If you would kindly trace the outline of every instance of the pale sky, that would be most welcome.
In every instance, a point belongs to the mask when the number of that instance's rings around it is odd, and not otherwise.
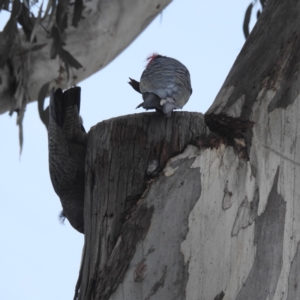
[[[24,122],[24,142],[22,154],[19,158],[18,131],[15,114],[11,118],[7,113],[0,116],[0,138],[1,142],[0,155],[0,234],[1,238],[0,263],[0,300],[60,300],[73,299],[74,291],[78,275],[84,236],[73,229],[67,221],[62,226],[57,219],[61,208],[60,201],[52,188],[48,168],[48,151],[47,132],[38,115],[37,101],[27,106]],[[190,111],[205,112],[213,102],[245,40],[242,31],[242,24],[245,11],[251,0],[228,0],[224,1],[174,0],[132,44],[104,69],[78,85],[82,87],[81,114],[87,131],[98,122],[118,116],[143,112],[142,109],[134,110],[141,101],[141,95],[135,92],[127,83],[129,77],[139,80],[149,54],[157,52],[180,60],[190,70],[193,93],[189,101],[183,110]],[[0,12],[0,30],[7,18]]]

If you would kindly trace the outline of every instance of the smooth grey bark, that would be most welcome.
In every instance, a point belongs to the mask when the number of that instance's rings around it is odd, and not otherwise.
[[[77,287],[78,299],[138,300],[143,299],[194,299],[209,300],[258,299],[269,300],[296,299],[300,289],[297,279],[299,260],[300,226],[300,155],[300,106],[299,77],[300,57],[300,2],[293,0],[271,0],[267,5],[240,53],[214,102],[204,117],[206,126],[200,116],[197,127],[188,125],[194,114],[176,113],[167,121],[159,115],[147,115],[152,128],[143,139],[139,135],[145,132],[144,123],[140,123],[141,129],[127,126],[135,119],[127,115],[116,127],[117,119],[107,121],[107,126],[99,124],[91,131],[86,166],[85,221],[88,227],[85,237],[85,247],[80,276]],[[157,154],[164,153],[165,144],[169,150],[160,166],[163,170],[143,186],[143,179],[150,161],[148,156],[141,155],[143,146],[159,145]],[[171,143],[164,136],[174,134],[180,136],[191,135],[193,140],[180,143],[180,154],[171,151],[176,143]],[[126,199],[129,195],[138,195],[129,199],[133,201],[124,215]],[[122,149],[116,154],[117,143],[122,144]],[[178,117],[181,127],[174,121]]]

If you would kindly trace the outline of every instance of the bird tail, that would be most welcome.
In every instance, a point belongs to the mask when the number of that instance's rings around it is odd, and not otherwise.
[[[139,93],[141,93],[140,88],[140,83],[137,81],[129,77],[130,81],[128,82],[132,87],[133,89]]]
[[[76,106],[79,114],[80,108],[80,96],[81,88],[79,87],[73,87],[63,93],[62,89],[57,89],[54,93],[54,88],[51,92],[50,97],[50,115],[60,127],[62,127],[64,122],[64,117],[65,119],[67,109],[71,106]]]

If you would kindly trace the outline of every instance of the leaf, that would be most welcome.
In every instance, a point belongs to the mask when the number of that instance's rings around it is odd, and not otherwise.
[[[56,13],[56,23],[61,32],[65,32],[64,31],[67,27],[67,12],[69,1],[70,0],[58,0],[58,3]]]
[[[11,13],[10,18],[6,24],[2,32],[3,35],[2,38],[5,39],[8,37],[9,39],[13,40],[18,29],[17,28],[17,19],[20,14],[22,11],[22,7],[20,1],[21,0],[14,0],[13,3],[13,5]]]
[[[56,11],[56,0],[49,0],[47,8],[47,10],[48,11],[48,6],[50,11],[50,7],[52,9],[51,11],[51,15],[49,16],[48,23],[46,27],[48,28],[50,24],[52,24],[53,19]],[[47,13],[47,14],[45,13],[44,17],[46,17],[47,16],[48,12]]]
[[[243,24],[243,31],[246,39],[248,38],[249,34],[249,26],[251,14],[252,12],[253,4],[251,3],[248,7],[245,13],[245,16]]]
[[[30,51],[35,51],[39,50],[43,48],[47,45],[47,43],[43,43],[41,44],[36,44],[31,47]]]
[[[67,74],[67,81],[69,81],[70,75],[69,77],[70,74],[69,69],[69,65],[66,63],[64,63],[66,72]]]
[[[23,5],[27,8],[28,12],[30,10],[29,1],[27,0],[23,0]]]
[[[19,140],[20,152],[20,156],[22,152],[23,142],[23,120],[25,111],[26,103],[23,103],[21,108],[16,112],[18,113],[17,120],[17,124],[19,127]]]
[[[22,56],[26,55],[31,52],[37,51],[43,48],[49,44],[46,43],[42,43],[44,44],[33,44],[30,48],[26,49],[17,49],[20,51],[16,51],[15,55],[18,56]],[[1,67],[2,58],[1,56],[0,59],[0,65]],[[7,55],[6,53],[6,57],[8,57],[9,56],[9,52]],[[1,32],[0,34],[0,41],[1,39]]]
[[[46,82],[41,88],[39,92],[37,102],[38,100],[38,110],[41,121],[43,122],[46,127],[47,128],[48,128],[49,120],[49,113],[47,109],[44,110],[44,105],[45,99],[48,93],[50,82]]]
[[[17,31],[17,19],[22,10],[22,6],[21,5],[20,0],[15,0],[14,2],[13,0],[13,5],[10,18],[6,24],[2,32],[3,36],[2,38],[4,39],[8,37],[11,39],[13,39]]]
[[[61,32],[64,32],[68,25],[68,15],[66,12],[62,20],[60,27]]]
[[[56,57],[60,50],[62,46],[61,34],[60,33],[59,29],[55,26],[53,26],[51,31],[51,35],[53,39],[52,46],[51,45],[50,55],[51,59],[57,58]]]
[[[39,14],[38,12],[38,17],[36,18],[34,26],[32,30],[30,39],[30,43],[32,43],[35,37],[36,33],[37,30],[40,23],[42,10],[43,5],[43,1],[41,5],[40,4]]]
[[[22,9],[20,14],[17,19],[19,24],[21,25],[23,30],[26,37],[26,40],[29,41],[30,39],[31,34],[33,26],[32,18],[30,17],[30,13],[26,6],[22,3]]]
[[[17,18],[20,13],[21,13],[21,9],[22,9],[20,0],[14,0],[13,3],[13,5],[11,15],[16,18]]]
[[[75,0],[74,11],[72,23],[73,26],[76,27],[78,26],[78,22],[80,21],[83,8],[83,0]]]
[[[62,48],[61,47],[59,54],[59,55],[64,62],[74,68],[78,69],[83,67],[68,51]]]
[[[6,39],[8,37],[12,39],[13,39],[17,31],[17,23],[15,19],[11,15],[10,19],[9,19],[4,28],[2,32],[2,40]]]
[[[20,156],[21,156],[23,144],[23,126],[22,122],[18,125],[19,127],[19,140],[20,152]]]
[[[47,5],[46,10],[45,10],[43,19],[48,16],[50,10],[52,7],[52,13],[54,9],[55,11],[55,1],[51,0],[49,0]],[[53,6],[54,4],[54,8]]]

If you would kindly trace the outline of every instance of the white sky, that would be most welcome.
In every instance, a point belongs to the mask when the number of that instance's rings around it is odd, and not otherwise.
[[[78,274],[83,244],[83,236],[73,229],[67,221],[62,226],[58,220],[61,204],[51,185],[48,168],[48,155],[47,132],[38,115],[37,102],[28,105],[24,121],[24,143],[22,155],[19,160],[18,128],[15,124],[15,116],[9,117],[7,113],[0,116],[0,202],[0,235],[1,239],[0,256],[0,299],[11,300],[58,300],[72,299]],[[204,1],[194,0],[180,1],[176,0],[167,7],[137,39],[106,68],[79,84],[82,89],[81,112],[86,130],[103,120],[118,116],[142,112],[142,109],[134,110],[141,101],[141,96],[132,89],[127,83],[129,77],[139,80],[144,67],[146,57],[154,51],[177,59],[186,65],[191,75],[193,94],[183,110],[205,112],[213,102],[245,40],[242,31],[242,24],[245,11],[251,0]],[[1,12],[0,17],[0,28],[4,27],[5,17]]]

